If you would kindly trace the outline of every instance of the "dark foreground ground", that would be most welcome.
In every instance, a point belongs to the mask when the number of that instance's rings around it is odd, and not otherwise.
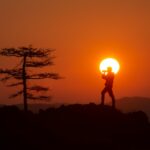
[[[61,149],[77,149],[75,150],[82,149],[97,149],[101,150],[105,149],[114,150],[150,150],[150,125],[147,117],[145,113],[141,111],[125,114],[108,106],[102,107],[94,104],[82,105],[76,105],[62,106],[58,108],[50,108],[44,111],[40,110],[38,114],[34,114],[31,112],[25,113],[14,106],[4,107],[0,108],[0,150],[11,149],[21,150],[36,149],[46,150]]]

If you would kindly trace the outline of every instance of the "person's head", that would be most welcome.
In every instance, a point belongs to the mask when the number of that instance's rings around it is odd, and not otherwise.
[[[107,72],[112,72],[112,67],[108,66],[110,67],[107,67]]]

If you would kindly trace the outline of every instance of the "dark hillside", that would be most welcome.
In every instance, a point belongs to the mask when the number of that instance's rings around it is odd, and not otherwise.
[[[150,98],[142,97],[123,97],[125,98],[118,99],[116,103],[117,104],[117,108],[121,109],[123,112],[128,112],[140,110],[144,111],[148,116],[150,121],[150,108],[149,110],[150,106]]]
[[[9,107],[7,106],[0,108],[0,145],[4,149],[44,149],[81,149],[90,148],[122,150],[133,149],[137,150],[141,150],[150,149],[150,127],[147,116],[144,112],[140,111],[125,114],[120,111],[115,109],[115,110],[108,106],[103,107],[94,104],[90,104],[84,105],[77,104],[75,105],[62,106],[58,108],[50,108],[46,110],[40,110],[39,114],[34,114],[31,112],[25,113],[14,106]]]

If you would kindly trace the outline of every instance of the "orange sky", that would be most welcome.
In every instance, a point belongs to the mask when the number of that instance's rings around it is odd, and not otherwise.
[[[52,102],[78,103],[99,102],[100,93],[104,85],[104,82],[101,78],[99,70],[99,62],[106,57],[115,57],[120,62],[121,68],[115,79],[114,90],[117,99],[126,96],[139,96],[150,97],[150,80],[149,76],[150,70],[149,62],[150,54],[150,1],[148,0],[20,0],[0,0],[0,16],[1,20],[0,29],[0,48],[15,46],[25,46],[31,44],[35,47],[54,48],[56,49],[55,70],[67,78],[59,81],[43,81],[43,84],[48,85],[52,88],[51,92],[53,96]],[[22,102],[20,101],[10,100],[7,98],[9,93],[13,91],[11,88],[7,88],[0,82],[1,94],[0,103],[5,103]],[[10,60],[6,62],[1,57],[0,67],[7,66],[14,61]]]

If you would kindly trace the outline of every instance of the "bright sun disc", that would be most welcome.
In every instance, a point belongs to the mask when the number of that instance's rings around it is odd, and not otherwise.
[[[112,72],[116,73],[114,74],[118,73],[120,66],[117,60],[113,58],[106,58],[108,59],[104,59],[100,64],[99,68],[101,72],[106,71],[108,67],[112,67]]]

